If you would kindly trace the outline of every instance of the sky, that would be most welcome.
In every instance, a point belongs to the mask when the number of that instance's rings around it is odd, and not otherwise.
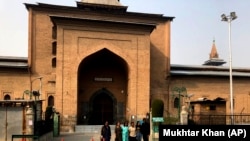
[[[209,55],[214,41],[220,58],[227,62],[224,66],[229,66],[230,49],[229,41],[231,41],[232,63],[232,67],[239,67],[250,68],[250,8],[250,0],[120,0],[121,5],[128,6],[127,11],[132,12],[162,14],[165,16],[175,17],[171,23],[171,64],[192,65],[201,65],[209,59]],[[0,0],[0,56],[10,56],[27,57],[28,51],[28,12],[23,3],[30,3],[34,4],[38,2],[43,3],[72,6],[76,6],[76,2],[81,0]],[[231,22],[231,28],[229,28],[229,23],[221,20],[221,15],[224,14],[228,16],[232,12],[236,12],[237,18]],[[229,33],[231,33],[231,40],[229,40]]]

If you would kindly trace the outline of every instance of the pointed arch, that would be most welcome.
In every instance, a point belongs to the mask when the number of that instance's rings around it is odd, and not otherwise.
[[[116,119],[117,111],[116,109],[117,105],[117,100],[111,92],[105,88],[104,88],[97,90],[91,97],[89,101],[90,106],[90,112],[92,116],[89,118],[93,120],[89,122],[92,124],[103,124],[107,119],[111,125],[112,124],[115,123]],[[99,112],[97,109],[101,109],[104,108],[108,108],[104,111],[106,112],[106,110],[110,110],[105,114],[110,114],[109,116],[105,115],[103,119],[103,114],[99,115],[102,117],[99,117],[97,116]],[[107,103],[111,102],[112,105],[105,107],[109,104],[105,103],[106,104],[100,104],[102,106],[98,107],[95,106],[98,106],[99,101],[97,101],[101,98],[103,102],[104,101],[106,100],[110,102]],[[101,118],[101,122],[100,120]],[[112,109],[109,109],[110,108]]]
[[[130,54],[126,54],[128,53],[124,51],[125,50],[120,47],[115,45],[114,45],[111,43],[104,42],[100,44],[101,45],[93,46],[89,47],[89,49],[84,51],[82,54],[83,55],[85,55],[81,57],[79,56],[82,60],[80,60],[81,62],[90,56],[92,56],[92,55],[97,53],[98,52],[105,50],[107,50],[111,52],[115,55],[120,57],[125,63],[127,67],[128,73],[131,67],[130,65],[129,67],[129,64],[133,64],[134,60],[132,59]]]

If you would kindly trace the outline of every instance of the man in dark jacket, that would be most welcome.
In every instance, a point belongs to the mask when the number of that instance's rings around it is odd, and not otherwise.
[[[141,132],[143,136],[143,140],[145,141],[149,141],[150,129],[150,125],[147,121],[146,118],[143,118],[143,122],[141,128]]]
[[[106,141],[110,141],[111,137],[111,131],[108,121],[106,121],[101,130],[101,132],[102,140]]]

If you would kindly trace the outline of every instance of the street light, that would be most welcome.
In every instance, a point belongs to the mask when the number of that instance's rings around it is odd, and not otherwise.
[[[33,128],[34,132],[33,130],[34,135],[39,134],[39,131],[37,127],[38,116],[37,115],[37,104],[36,99],[37,101],[36,97],[38,96],[38,100],[40,99],[39,96],[41,96],[42,92],[42,78],[44,77],[40,76],[36,78],[35,77],[32,81],[31,79],[31,94],[35,96],[35,101],[33,109],[34,107],[34,116],[33,114],[34,123]],[[39,91],[33,91],[32,85],[34,81],[38,80],[39,79],[40,81],[40,86]]]
[[[231,124],[234,124],[234,116],[233,118],[234,113],[233,109],[234,105],[233,98],[233,89],[232,74],[232,56],[231,41],[231,22],[237,18],[237,17],[235,12],[231,12],[230,15],[227,16],[224,14],[221,15],[222,21],[228,22],[229,26],[229,65],[230,81],[230,101],[231,117]]]
[[[39,79],[40,81],[39,95],[41,96],[42,92],[42,78],[44,77],[41,76],[39,77],[38,77],[32,80],[31,83],[31,93],[33,93],[32,85],[34,81]]]
[[[182,97],[187,95],[186,92],[186,88],[184,87],[174,87],[172,90],[173,94],[171,95],[177,95],[178,97],[178,119],[180,123],[180,119],[181,105],[181,95]]]

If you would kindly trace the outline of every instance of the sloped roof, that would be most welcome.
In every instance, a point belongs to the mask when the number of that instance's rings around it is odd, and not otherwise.
[[[180,65],[172,64],[170,70],[170,75],[175,75],[198,76],[230,76],[229,67],[221,66],[214,66],[196,65]],[[234,67],[236,68],[232,68],[232,76],[237,77],[250,77],[250,68],[239,68]]]
[[[117,14],[118,16],[122,16],[122,18],[127,18],[136,17],[139,19],[144,18],[151,19],[152,24],[156,19],[159,20],[168,20],[172,21],[175,17],[165,16],[162,14],[143,13],[137,12],[133,12],[127,11],[127,6],[114,5],[110,5],[100,4],[90,3],[76,2],[77,6],[71,6],[59,5],[43,3],[38,3],[34,4],[28,3],[24,3],[25,6],[28,11],[31,8],[36,8],[41,10],[41,9],[53,11],[57,10],[61,12],[65,11],[64,12],[66,13],[62,13],[62,14],[75,12],[79,14],[79,12],[83,14],[87,14],[83,12],[94,12],[95,14],[98,13],[108,13],[113,15]]]
[[[121,5],[119,1],[115,0],[81,0],[81,3],[88,3],[99,4],[112,5]]]
[[[0,56],[0,67],[3,68],[28,68],[28,58],[26,57],[22,57],[6,56]]]
[[[222,103],[226,102],[226,99],[219,97],[218,97],[214,99],[200,98],[196,99],[198,100],[194,100],[190,102],[190,103],[194,104],[192,103]]]

